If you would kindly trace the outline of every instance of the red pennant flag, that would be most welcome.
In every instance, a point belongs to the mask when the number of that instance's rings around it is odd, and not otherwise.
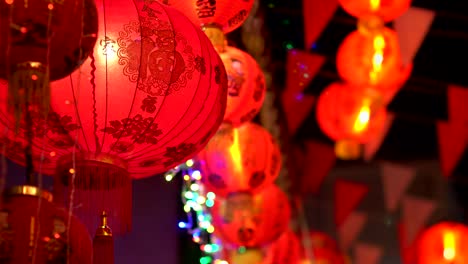
[[[301,191],[301,193],[312,193],[316,194],[318,192],[323,181],[333,167],[336,160],[336,156],[334,151],[334,147],[332,146],[315,141],[306,141],[306,151],[304,161],[305,167],[300,179],[298,183]]]
[[[413,250],[415,242],[411,245],[407,245],[406,241],[407,239],[405,226],[403,222],[400,222],[397,227],[398,236],[399,242],[400,248],[399,246],[401,259],[402,260],[402,264],[414,264],[416,259],[415,251],[414,248]]]
[[[304,27],[304,34],[305,46],[308,50],[318,38],[329,22],[333,16],[335,12],[338,7],[338,0],[303,0],[303,4],[302,11],[303,9]]]
[[[368,192],[368,188],[366,185],[343,180],[336,180],[334,188],[335,202],[335,223],[339,228],[347,218],[354,210]]]
[[[439,161],[440,159],[442,174],[449,178],[453,171],[456,167],[468,145],[468,126],[460,122],[437,122],[438,137],[439,149]]]
[[[468,127],[468,89],[454,85],[449,85],[447,90],[448,100],[449,120],[452,122],[457,122],[464,123]]]
[[[381,169],[382,167],[382,177],[383,185],[386,207],[389,212],[395,211],[401,199],[409,185],[415,177],[416,173],[415,169],[413,168],[390,163],[383,163]]]
[[[325,57],[297,50],[290,50],[288,54],[286,70],[286,87],[281,99],[283,108],[285,112],[288,126],[288,130],[291,135],[295,133],[298,128],[309,114],[316,99],[312,96],[303,94],[304,89],[313,79],[325,61]]]
[[[378,264],[383,254],[383,250],[382,248],[375,245],[373,245],[362,243],[358,243],[360,244],[357,244],[354,250],[355,256],[355,262],[353,263],[360,264]]]
[[[341,248],[344,253],[351,247],[358,236],[361,232],[364,226],[367,221],[367,214],[358,212],[352,212],[348,217],[344,223],[338,228],[338,236]]]
[[[436,208],[435,202],[430,200],[410,196],[406,196],[403,200],[402,216],[405,232],[405,245],[411,245],[415,240],[419,232],[423,229],[425,224]]]
[[[363,153],[364,160],[368,161],[372,160],[375,155],[384,141],[386,136],[388,133],[393,123],[394,118],[395,118],[394,114],[389,113],[387,117],[386,123],[378,135],[372,138],[371,141],[364,145],[364,155]]]

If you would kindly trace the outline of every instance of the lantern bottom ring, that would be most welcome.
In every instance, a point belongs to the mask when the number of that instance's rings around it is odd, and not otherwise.
[[[46,201],[51,202],[53,201],[53,197],[52,193],[49,192],[41,189],[35,186],[27,185],[18,185],[20,186],[15,186],[7,189],[4,191],[4,195],[7,196],[30,196],[41,197],[46,200]]]

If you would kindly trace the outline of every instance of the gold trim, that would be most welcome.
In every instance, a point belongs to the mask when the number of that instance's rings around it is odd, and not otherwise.
[[[121,158],[117,156],[104,153],[100,153],[98,154],[90,152],[77,152],[75,158],[76,162],[79,163],[83,162],[92,161],[104,163],[108,164],[113,165],[122,169],[127,170],[128,170],[128,163],[124,160]],[[63,166],[72,164],[73,159],[72,158],[73,153],[64,156],[59,159],[58,164],[61,166]]]
[[[49,192],[41,189],[35,186],[25,185],[19,185],[21,186],[16,186],[9,188],[5,190],[4,194],[8,196],[22,195],[27,196],[32,196],[41,197],[49,202],[53,202],[53,197],[52,193]]]
[[[99,236],[112,237],[112,232],[110,228],[107,224],[107,214],[104,210],[101,215],[101,224],[96,231],[95,237]]]
[[[225,52],[225,48],[226,44],[227,41],[224,33],[220,27],[214,24],[208,24],[210,25],[206,25],[202,26],[202,29],[209,39],[218,53],[222,53]]]

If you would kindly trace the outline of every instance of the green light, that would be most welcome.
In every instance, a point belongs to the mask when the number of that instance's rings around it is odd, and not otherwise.
[[[294,48],[293,44],[291,43],[287,43],[286,46],[287,49],[290,50]]]
[[[284,25],[289,25],[290,24],[290,20],[286,19],[285,19],[282,21]]]
[[[203,256],[205,257],[200,258],[200,264],[208,264],[212,262],[212,258],[208,256]]]
[[[273,8],[276,6],[272,3],[269,3],[268,6],[269,8]]]
[[[239,247],[238,251],[240,254],[244,254],[246,251],[246,247],[242,247],[244,246],[240,247]]]
[[[207,207],[212,207],[214,205],[214,201],[210,199],[208,200],[207,200],[205,204],[206,204]]]

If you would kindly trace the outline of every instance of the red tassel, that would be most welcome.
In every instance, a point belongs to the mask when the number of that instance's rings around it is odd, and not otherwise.
[[[111,230],[107,224],[107,215],[104,211],[101,216],[101,224],[96,231],[96,233],[93,242],[93,264],[114,264],[114,241]]]

